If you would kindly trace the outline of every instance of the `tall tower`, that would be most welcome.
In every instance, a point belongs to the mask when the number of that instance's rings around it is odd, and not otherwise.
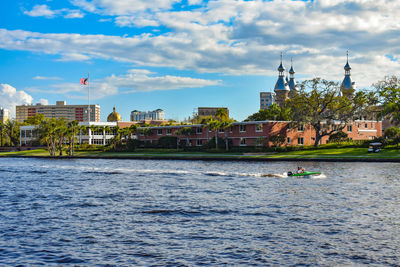
[[[274,88],[274,92],[276,93],[276,102],[280,105],[282,106],[287,98],[290,90],[285,78],[285,72],[284,74],[285,68],[283,67],[282,58],[282,52],[280,57],[281,61],[280,64],[278,68],[279,74],[279,76]]]
[[[295,80],[294,73],[295,75],[295,72],[293,66],[293,61],[291,58],[291,67],[289,71],[290,77],[290,79],[288,83],[290,89],[289,96],[291,98],[297,94],[298,90],[298,86]]]
[[[349,54],[347,50],[347,61],[345,66],[344,67],[345,72],[345,76],[340,87],[341,95],[343,96],[347,96],[350,100],[351,98],[352,100],[355,89],[356,89],[355,82],[352,82],[350,72],[351,68],[348,61],[348,56]]]

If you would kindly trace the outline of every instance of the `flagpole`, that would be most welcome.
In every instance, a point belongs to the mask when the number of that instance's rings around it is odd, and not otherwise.
[[[90,74],[88,71],[88,81],[87,79],[88,83],[88,124],[90,127]]]

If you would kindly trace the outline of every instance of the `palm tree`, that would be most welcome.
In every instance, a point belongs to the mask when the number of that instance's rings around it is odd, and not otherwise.
[[[40,141],[43,143],[46,143],[50,156],[55,156],[55,146],[56,140],[55,135],[56,123],[56,119],[52,118],[50,119],[46,119],[41,122],[39,126]]]
[[[227,137],[228,132],[228,128],[230,128],[233,122],[235,122],[236,121],[230,118],[227,118],[225,119],[220,122],[220,128],[224,129],[225,137],[226,151],[230,150],[229,149],[228,136]]]
[[[19,142],[19,125],[17,121],[15,120],[8,120],[5,124],[5,132],[6,136],[8,136],[10,142],[10,146],[16,146]]]
[[[55,130],[56,136],[58,143],[59,156],[62,156],[63,154],[63,145],[65,140],[65,136],[67,132],[67,127],[65,119],[61,118],[62,119],[56,120],[56,128]]]
[[[207,137],[207,142],[209,142],[209,124],[211,120],[212,122],[213,118],[212,116],[204,116],[206,117],[201,117],[200,124],[204,125],[203,126],[203,129],[206,129],[207,127],[207,133],[206,131]]]
[[[4,133],[5,125],[3,122],[0,122],[0,147],[3,147],[3,137]]]
[[[129,138],[130,140],[133,139],[133,135],[135,135],[137,131],[138,127],[138,125],[136,124],[132,124],[129,128],[130,134]]]
[[[221,126],[221,122],[219,120],[213,119],[208,122],[208,128],[212,131],[214,131],[215,135],[215,139],[216,149],[218,149],[218,130]]]
[[[75,120],[68,123],[68,127],[69,131],[67,135],[69,139],[69,155],[73,157],[75,145],[75,137],[79,128],[79,124],[78,121]]]
[[[215,114],[215,116],[218,120],[222,121],[223,120],[229,119],[229,117],[227,113],[226,109],[222,108],[218,108]]]
[[[181,135],[186,136],[186,146],[189,146],[190,141],[189,140],[189,136],[192,135],[193,131],[191,127],[184,127],[180,129],[176,132],[176,135]]]

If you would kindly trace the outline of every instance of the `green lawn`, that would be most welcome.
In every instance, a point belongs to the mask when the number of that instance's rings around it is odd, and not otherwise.
[[[380,153],[367,153],[367,148],[329,148],[325,149],[313,149],[298,151],[275,153],[225,153],[189,152],[185,152],[182,150],[169,150],[165,149],[161,150],[153,149],[139,149],[134,152],[113,152],[91,151],[78,151],[74,154],[78,157],[80,156],[87,157],[133,157],[168,157],[185,158],[189,157],[204,158],[230,158],[234,159],[259,158],[308,158],[333,158],[337,159],[342,158],[383,158],[396,158],[400,159],[400,149],[390,148],[383,149]],[[49,156],[49,153],[43,149],[37,149],[35,150],[8,152],[0,152],[0,156]],[[64,155],[68,155],[65,152]]]

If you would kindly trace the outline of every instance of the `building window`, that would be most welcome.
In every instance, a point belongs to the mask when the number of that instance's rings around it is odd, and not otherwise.
[[[371,121],[371,128],[374,128],[374,125]]]
[[[287,137],[287,144],[291,144],[291,138],[289,137]]]
[[[298,145],[304,145],[304,138],[303,137],[299,137],[298,140]]]
[[[304,125],[300,124],[302,125],[298,125],[298,131],[304,131]]]
[[[365,128],[368,128],[368,124],[366,122],[365,124]]]
[[[239,131],[242,132],[246,132],[246,125],[239,125]]]
[[[231,126],[230,129],[230,133],[234,132],[233,131],[233,126]]]
[[[168,128],[167,130],[166,128],[166,133],[167,135],[171,135],[172,133],[172,129]]]
[[[256,132],[262,132],[263,130],[263,124],[257,124],[256,128]]]
[[[348,125],[347,128],[347,132],[352,132],[352,125]]]
[[[246,146],[246,139],[244,138],[240,138],[240,146]]]
[[[196,146],[202,146],[203,144],[202,145],[202,140],[201,139],[197,139],[196,142]]]
[[[196,128],[196,134],[202,134],[203,130],[203,129],[199,127],[200,128]]]
[[[157,135],[162,135],[163,133],[162,129],[158,129],[157,131]]]
[[[223,128],[219,128],[218,131],[220,133],[224,133],[224,129]]]

